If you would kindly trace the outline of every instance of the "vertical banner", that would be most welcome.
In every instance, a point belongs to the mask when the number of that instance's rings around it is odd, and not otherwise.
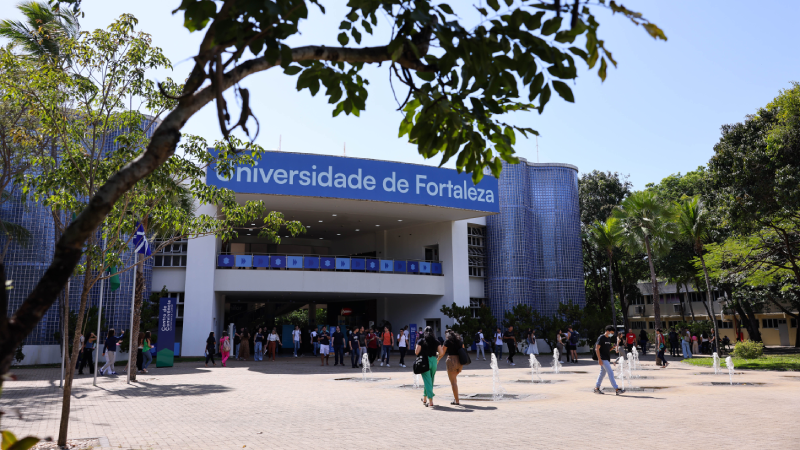
[[[417,335],[417,325],[415,324],[410,324],[409,326],[410,334],[409,338],[410,342],[410,347],[408,348],[414,349],[416,345]]]
[[[160,300],[157,341],[158,349],[157,354],[156,367],[172,367],[174,362],[175,324],[175,319],[176,298],[161,298]]]

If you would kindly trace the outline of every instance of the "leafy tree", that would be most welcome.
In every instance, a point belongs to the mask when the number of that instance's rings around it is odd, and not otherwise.
[[[41,59],[53,63],[62,59],[62,53],[60,47],[60,41],[77,37],[80,27],[76,12],[66,9],[54,8],[44,2],[30,1],[23,1],[16,6],[25,17],[24,21],[6,20],[0,21],[0,36],[7,38],[11,43],[12,47],[17,47],[21,49],[24,55],[32,59]]]
[[[440,310],[444,315],[456,321],[450,328],[460,334],[466,346],[469,346],[475,342],[475,335],[482,326],[480,319],[472,317],[472,309],[468,306],[460,306],[453,302],[451,306],[443,305]]]
[[[668,249],[674,235],[673,210],[663,203],[652,191],[638,191],[633,193],[624,200],[618,209],[614,210],[613,217],[619,219],[623,237],[623,244],[628,251],[634,253],[646,253],[649,265],[650,277],[653,289],[653,299],[655,322],[656,329],[661,327],[660,299],[654,261],[654,257],[665,254]]]
[[[615,298],[613,288],[613,279],[612,275],[613,267],[613,258],[614,250],[622,246],[624,238],[622,229],[617,218],[611,217],[604,222],[595,221],[589,228],[589,238],[596,248],[605,253],[609,263],[607,269],[609,290],[610,292],[610,302],[612,309],[612,314],[613,324],[616,330],[617,320],[617,315],[614,307],[615,303]],[[624,301],[622,307],[625,307]]]
[[[677,231],[683,240],[691,244],[699,259],[701,264],[706,288],[708,317],[713,323],[713,327],[716,337],[720,337],[716,320],[714,320],[711,285],[707,268],[704,256],[704,245],[710,238],[710,225],[708,221],[708,213],[699,196],[696,196],[675,204],[677,215],[676,214]]]
[[[205,105],[216,100],[218,120],[225,138],[237,127],[248,133],[248,119],[253,118],[248,91],[237,84],[249,75],[280,66],[288,76],[298,75],[298,88],[317,94],[322,83],[336,114],[359,114],[365,107],[367,81],[360,74],[365,64],[383,64],[410,87],[399,134],[408,136],[424,157],[441,156],[443,163],[455,156],[457,169],[471,172],[477,181],[487,166],[498,177],[502,160],[513,162],[516,132],[527,134],[535,131],[509,125],[497,119],[514,111],[543,110],[554,89],[566,101],[574,101],[570,87],[563,81],[577,78],[576,57],[584,62],[604,80],[609,63],[617,65],[598,33],[597,9],[612,11],[643,27],[652,38],[667,40],[662,30],[638,13],[625,8],[614,1],[567,5],[558,0],[500,4],[495,0],[488,2],[492,11],[478,8],[486,20],[474,28],[465,25],[448,5],[422,0],[410,3],[393,0],[355,0],[348,3],[351,9],[342,22],[337,46],[313,45],[291,48],[284,42],[300,32],[301,21],[307,18],[309,3],[324,9],[317,0],[280,0],[265,4],[246,0],[184,0],[176,10],[183,13],[187,30],[205,33],[190,74],[178,96],[163,88],[163,93],[178,103],[156,128],[144,152],[110,176],[60,238],[50,267],[10,322],[9,333],[0,333],[0,376],[8,370],[13,347],[30,332],[56,298],[82,257],[82,248],[124,193],[167,161],[176,152],[182,126]],[[393,35],[387,45],[359,48],[346,46],[352,39],[359,44],[363,33],[378,31],[378,14],[387,17]],[[235,85],[242,100],[240,119],[233,123],[223,93]],[[79,0],[54,0],[58,3],[79,4]],[[580,36],[585,48],[573,45]],[[520,85],[528,92],[523,102]],[[233,141],[227,149],[233,153]]]

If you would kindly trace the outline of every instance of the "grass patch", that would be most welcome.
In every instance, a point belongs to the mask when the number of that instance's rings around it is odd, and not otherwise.
[[[745,359],[733,357],[734,369],[770,370],[779,371],[800,371],[800,355],[767,355],[754,359]],[[685,359],[681,362],[697,366],[708,367],[713,367],[713,358],[693,358],[691,359]],[[724,359],[721,363],[722,370],[725,370]]]

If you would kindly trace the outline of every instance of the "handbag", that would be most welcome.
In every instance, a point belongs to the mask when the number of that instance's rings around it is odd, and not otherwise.
[[[428,357],[421,355],[417,355],[413,365],[413,374],[421,374],[430,370],[430,367]]]
[[[458,353],[459,361],[463,367],[464,366],[471,364],[471,359],[468,353],[464,347],[460,348]]]

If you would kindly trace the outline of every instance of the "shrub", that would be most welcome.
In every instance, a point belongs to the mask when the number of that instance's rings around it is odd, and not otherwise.
[[[755,359],[763,356],[763,352],[764,344],[760,342],[756,342],[749,340],[745,340],[747,341],[739,342],[735,345],[734,352],[734,356],[744,359]]]

